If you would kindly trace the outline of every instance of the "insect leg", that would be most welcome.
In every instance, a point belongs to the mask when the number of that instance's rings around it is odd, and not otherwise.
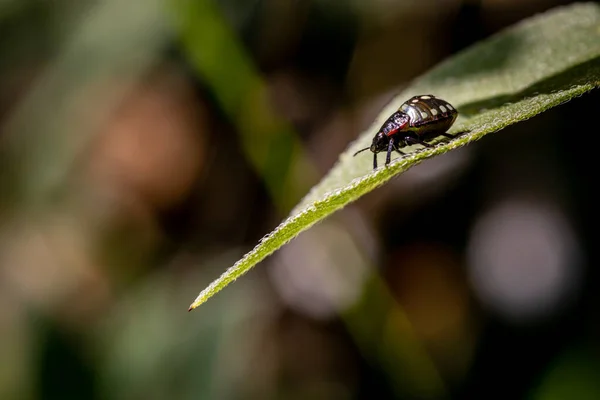
[[[390,138],[388,145],[387,153],[386,156],[386,160],[385,165],[388,165],[391,161],[391,155],[392,151],[394,148],[394,138]]]
[[[423,141],[417,137],[415,137],[411,135],[408,135],[404,137],[404,139],[405,141],[410,144],[419,144],[425,147],[431,148],[433,146]]]
[[[406,155],[406,153],[402,152],[399,148],[397,143],[394,143],[394,150],[400,154],[401,155]]]
[[[452,135],[448,133],[441,133],[441,135],[447,138],[452,139],[456,138],[456,136],[454,135]]]
[[[377,169],[377,153],[374,153],[373,160],[373,169]]]

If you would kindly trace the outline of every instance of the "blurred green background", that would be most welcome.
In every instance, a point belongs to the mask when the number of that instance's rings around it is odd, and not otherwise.
[[[600,96],[595,92],[469,146],[423,163],[298,237],[247,275],[191,314],[186,310],[195,295],[273,229],[383,107],[406,83],[443,59],[515,22],[569,1],[552,0],[131,0],[0,0],[0,399],[21,399],[600,399],[600,278],[598,270],[596,173],[594,145]]]

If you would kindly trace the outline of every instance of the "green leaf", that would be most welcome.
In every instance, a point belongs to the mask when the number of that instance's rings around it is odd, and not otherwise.
[[[199,294],[189,310],[198,306],[304,230],[401,173],[427,159],[465,145],[510,125],[529,118],[600,86],[600,7],[592,2],[555,9],[522,22],[450,58],[417,80],[385,107],[370,127],[341,154],[339,161],[322,181],[316,185],[292,212],[288,218],[271,233],[263,238],[258,245]],[[450,141],[438,140],[433,148],[421,149],[417,146],[407,149],[409,156],[394,160],[389,166],[372,171],[372,158],[365,154],[353,158],[354,152],[369,145],[374,134],[385,119],[405,101],[416,94],[433,94],[448,101],[458,109],[461,115],[449,133],[468,132]]]

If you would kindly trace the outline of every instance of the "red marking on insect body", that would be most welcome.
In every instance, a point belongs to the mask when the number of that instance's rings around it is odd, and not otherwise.
[[[387,137],[392,136],[402,129],[402,127],[398,127],[400,128],[396,128],[389,130],[386,134]]]

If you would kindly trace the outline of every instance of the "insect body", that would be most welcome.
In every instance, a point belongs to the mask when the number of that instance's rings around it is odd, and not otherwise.
[[[422,95],[413,97],[401,105],[399,109],[390,116],[383,124],[373,139],[371,146],[360,150],[354,154],[355,156],[364,150],[371,150],[374,154],[373,166],[377,169],[377,153],[387,151],[385,166],[390,163],[392,151],[396,151],[400,154],[405,155],[399,147],[416,144],[420,144],[426,147],[433,147],[424,141],[439,136],[444,136],[450,138],[455,138],[446,132],[457,118],[458,113],[454,107],[447,102],[432,95]]]

